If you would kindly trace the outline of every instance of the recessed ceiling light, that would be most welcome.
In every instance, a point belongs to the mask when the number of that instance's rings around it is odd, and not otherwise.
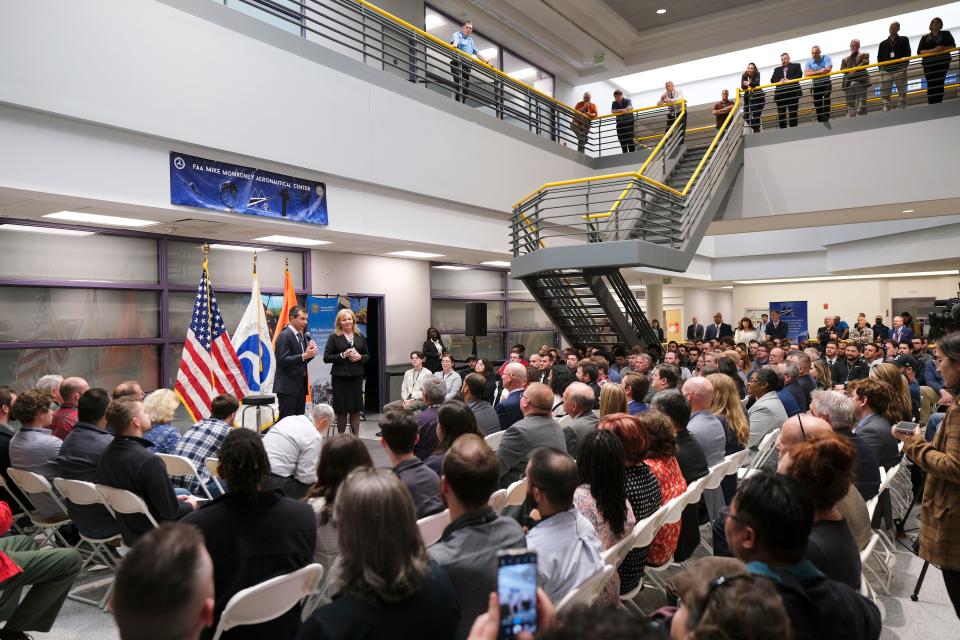
[[[271,235],[254,238],[255,241],[259,241],[271,243],[286,244],[297,246],[314,246],[330,244],[330,242],[326,241],[282,235]]]
[[[241,245],[219,244],[210,244],[209,249],[236,251],[253,253],[255,252],[262,253],[270,251],[270,249]]]
[[[93,235],[93,231],[86,231],[34,226],[13,224],[0,224],[0,228],[6,229],[12,231],[16,231],[36,233],[58,235],[74,236],[79,237]]]
[[[443,270],[457,271],[470,270],[470,267],[459,265],[436,265],[431,268]]]
[[[735,288],[731,285],[729,286],[723,286],[722,289],[731,289]]]
[[[916,211],[913,209],[906,209],[901,212],[905,214],[913,213]]]
[[[439,254],[408,250],[401,251],[388,252],[387,255],[398,257],[417,258],[421,258],[425,259],[443,257],[444,254]]]
[[[656,12],[659,15],[663,15],[668,11],[664,8],[659,8],[661,9],[657,9]]]
[[[483,265],[495,267],[508,268],[512,265],[509,261],[485,261],[480,263]]]
[[[76,222],[117,226],[142,227],[158,224],[158,222],[149,220],[107,215],[89,213],[85,212],[63,211],[44,215],[43,217],[52,219]]]
[[[895,273],[854,275],[799,278],[768,279],[756,280],[735,281],[735,284],[771,284],[805,282],[836,281],[849,280],[882,279],[914,277],[926,277],[935,276],[956,275],[960,274],[960,270],[944,270],[940,271],[912,272]]]

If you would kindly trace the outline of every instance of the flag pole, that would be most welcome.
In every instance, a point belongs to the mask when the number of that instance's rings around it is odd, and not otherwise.
[[[263,371],[262,348],[262,342],[260,338],[261,334],[261,325],[260,321],[261,313],[257,312],[257,335],[258,357],[258,370],[261,375]],[[257,253],[254,251],[253,262],[253,275],[257,297],[260,298],[260,292],[257,274]],[[262,300],[259,299],[254,302],[262,308]]]
[[[208,266],[209,244],[205,242],[202,247],[203,261],[203,274],[206,280],[206,289],[205,293],[206,301],[206,313],[207,335],[212,336],[211,306],[210,297],[211,286]],[[215,389],[215,377],[213,367],[210,367],[210,374],[211,390]]]

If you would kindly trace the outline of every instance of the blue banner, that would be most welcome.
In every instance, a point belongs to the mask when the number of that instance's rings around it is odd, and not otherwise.
[[[781,321],[787,323],[788,327],[788,339],[795,343],[799,341],[807,340],[809,336],[809,332],[807,310],[807,301],[788,301],[786,302],[769,302],[769,310],[779,312]]]
[[[325,184],[266,171],[197,157],[172,151],[170,155],[170,178],[171,204],[182,205],[322,225],[328,225],[328,216]]]
[[[308,332],[312,340],[316,342],[320,354],[308,363],[311,396],[313,404],[330,403],[332,398],[332,388],[330,371],[331,365],[323,362],[322,355],[328,339],[333,332],[335,320],[340,307],[338,296],[307,296],[306,301],[308,316]]]

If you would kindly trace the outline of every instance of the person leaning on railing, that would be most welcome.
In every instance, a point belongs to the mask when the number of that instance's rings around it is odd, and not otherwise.
[[[657,104],[659,106],[669,105],[668,109],[666,125],[667,132],[681,113],[681,103],[684,98],[683,92],[675,86],[672,81],[665,82],[665,90]],[[686,125],[685,119],[680,122],[678,128],[679,144],[683,143]]]
[[[817,122],[826,122],[830,119],[832,83],[829,75],[833,68],[832,60],[829,55],[822,54],[819,46],[814,45],[811,50],[811,59],[807,61],[804,70],[804,76],[814,78],[811,91],[816,112]]]
[[[750,91],[759,86],[761,82],[758,70],[754,62],[750,62],[747,66],[746,71],[742,74],[741,83],[741,88],[743,92],[744,105],[743,112],[744,121],[751,127],[754,133],[759,133],[761,126],[761,115],[765,102],[765,95],[763,91]]]
[[[632,152],[636,151],[635,136],[635,122],[634,115],[631,111],[633,107],[630,99],[625,97],[622,91],[618,89],[613,94],[614,99],[611,108],[611,112],[617,114],[616,121],[617,136],[623,153]]]
[[[907,102],[907,75],[909,62],[905,61],[898,63],[886,64],[880,67],[881,75],[881,91],[884,112],[898,107],[902,109],[906,108]],[[881,42],[878,49],[877,62],[882,63],[910,57],[913,52],[908,38],[904,36],[899,36],[900,23],[894,20],[889,27],[889,37]],[[892,99],[892,88],[895,84],[898,98],[896,106]]]
[[[798,83],[788,82],[803,77],[801,66],[797,63],[791,63],[789,54],[783,53],[781,57],[781,66],[774,69],[770,82],[772,84],[781,84],[774,90],[774,100],[777,106],[779,129],[787,128],[789,122],[789,127],[796,127],[798,123],[798,106],[802,91]]]
[[[870,81],[867,69],[857,71],[849,72],[843,75],[842,83],[845,93],[848,117],[867,114],[867,106],[866,99]],[[859,39],[853,39],[850,44],[850,55],[842,59],[841,70],[865,66],[870,63],[869,53],[861,52]]]
[[[592,101],[590,92],[585,92],[582,100],[575,105],[575,110],[577,113],[571,121],[570,126],[576,135],[578,140],[578,152],[584,152],[586,143],[592,123],[592,120],[598,117],[597,107]]]
[[[932,55],[921,60],[927,85],[927,98],[928,104],[935,104],[943,102],[945,78],[951,61],[951,54]],[[939,17],[935,17],[930,24],[930,33],[922,37],[917,49],[917,55],[931,54],[946,51],[957,46],[950,31],[942,30],[943,22]]]
[[[456,101],[466,103],[469,91],[471,69],[465,57],[458,56],[451,60],[450,66],[456,90],[455,97]],[[472,22],[465,20],[460,31],[454,32],[450,44],[469,56],[475,56],[484,63],[489,63],[479,52],[472,37],[473,27]]]

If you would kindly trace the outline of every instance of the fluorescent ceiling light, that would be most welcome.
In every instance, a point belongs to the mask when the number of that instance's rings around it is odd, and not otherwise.
[[[0,224],[0,228],[6,229],[12,231],[16,231],[36,233],[56,235],[76,236],[79,237],[93,235],[93,231],[86,231],[34,226],[13,224]]]
[[[483,264],[481,265],[496,267],[509,268],[512,264],[508,261],[485,261],[480,263]]]
[[[425,258],[423,259],[443,257],[444,254],[439,254],[408,250],[390,252],[385,255],[388,255],[397,257],[418,258]]]
[[[254,238],[255,241],[259,241],[271,243],[286,244],[297,246],[313,246],[330,244],[330,242],[326,241],[282,235],[271,235]]]
[[[769,284],[811,282],[852,280],[879,279],[901,278],[912,277],[922,277],[956,275],[960,274],[960,270],[943,270],[941,271],[912,272],[881,274],[851,275],[845,276],[833,276],[798,278],[768,279],[756,280],[735,281],[735,284]]]
[[[470,270],[470,267],[459,265],[436,265],[431,268],[443,270],[457,271]]]
[[[495,47],[491,47],[486,49],[479,51],[479,54],[489,61],[495,58],[499,55],[499,49]]]
[[[916,211],[913,209],[906,209],[901,211],[903,212],[901,213],[908,214],[913,213]]]
[[[62,211],[60,212],[47,214],[42,217],[60,220],[85,223],[119,226],[142,227],[158,224],[158,222],[149,220],[106,215],[83,212]]]
[[[429,32],[435,29],[444,25],[446,21],[443,17],[435,13],[430,13],[425,16],[425,30]]]
[[[525,67],[527,68],[522,68],[507,74],[511,77],[518,80],[523,80],[534,79],[537,75],[537,70],[531,67]]]
[[[727,290],[735,288],[731,285],[729,286],[723,286],[722,289],[727,289]]]
[[[661,9],[657,9],[656,13],[659,15],[663,15],[668,12],[667,11],[667,10],[663,8],[659,8]]]
[[[253,253],[255,252],[262,253],[270,251],[270,249],[240,245],[218,244],[210,244],[209,249],[236,251]]]

